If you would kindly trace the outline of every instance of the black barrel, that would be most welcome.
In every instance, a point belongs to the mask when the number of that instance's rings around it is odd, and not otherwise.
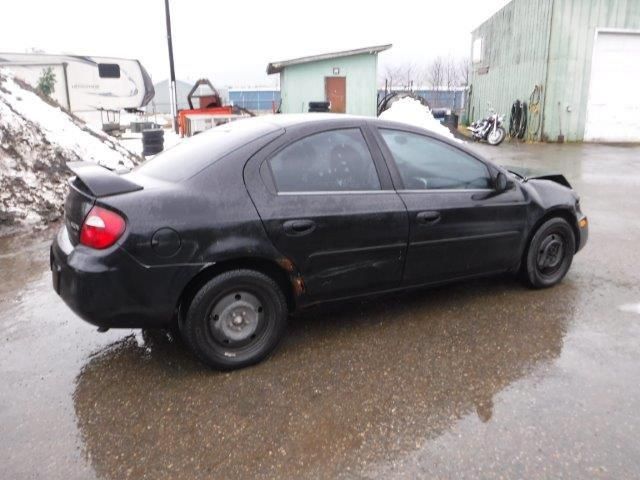
[[[164,129],[146,129],[142,131],[143,156],[154,155],[163,151],[164,147]]]

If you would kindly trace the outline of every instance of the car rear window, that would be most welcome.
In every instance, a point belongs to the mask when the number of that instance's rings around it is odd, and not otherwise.
[[[178,144],[150,159],[135,169],[137,173],[165,181],[178,182],[188,179],[202,170],[212,163],[244,145],[263,136],[278,130],[277,126],[258,119],[244,119],[215,127],[190,138],[185,139]]]

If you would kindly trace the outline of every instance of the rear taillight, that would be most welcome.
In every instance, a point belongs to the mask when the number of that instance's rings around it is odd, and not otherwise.
[[[104,249],[113,245],[122,235],[125,229],[126,224],[124,218],[115,212],[96,206],[94,206],[86,217],[81,228],[80,235],[80,244],[97,249]]]

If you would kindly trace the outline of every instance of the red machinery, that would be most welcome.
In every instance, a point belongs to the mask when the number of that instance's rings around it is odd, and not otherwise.
[[[218,92],[208,79],[199,79],[194,85],[187,97],[190,109],[178,111],[178,120],[179,132],[181,136],[191,136],[214,126],[240,118],[254,115],[253,113],[245,109],[228,105],[223,106],[221,97]],[[211,93],[207,94],[200,94],[196,95],[196,91],[203,85],[210,88]],[[194,109],[193,99],[198,98],[198,106]]]

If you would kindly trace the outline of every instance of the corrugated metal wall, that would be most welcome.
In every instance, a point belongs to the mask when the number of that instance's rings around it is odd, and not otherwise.
[[[491,102],[492,106],[508,120],[512,103],[517,99],[528,100],[536,84],[545,84],[546,70],[546,62],[549,40],[549,32],[551,20],[552,0],[514,0],[475,30],[472,35],[472,44],[477,38],[482,38],[482,61],[472,64],[471,82],[472,86],[469,105],[469,120],[476,120],[485,116],[488,110],[487,102]]]
[[[566,141],[582,141],[584,133],[591,69],[591,61],[596,29],[611,28],[640,30],[640,0],[514,0],[472,32],[472,42],[478,38],[483,38],[483,57],[481,62],[473,64],[471,77],[472,93],[470,104],[470,119],[478,119],[486,114],[486,102],[491,101],[499,112],[504,112],[507,123],[512,102],[516,99],[527,100],[536,83],[542,85],[541,107],[542,125],[537,138],[556,142],[561,129]]]
[[[461,112],[466,106],[466,90],[463,89],[451,90],[417,89],[412,92],[418,96],[426,100],[428,104],[431,108],[443,108],[450,109],[457,113]],[[379,88],[378,93],[378,103],[385,97],[385,90]]]
[[[464,103],[466,94],[465,90],[454,90],[450,91],[444,90],[416,90],[415,93],[426,100],[431,108],[446,108],[456,112],[461,111],[465,107]]]
[[[553,17],[549,51],[548,74],[544,120],[544,132],[545,140],[556,141],[561,129],[566,141],[582,141],[584,133],[591,72],[591,64],[596,28],[627,29],[640,29],[640,0],[554,0]],[[637,63],[640,59],[628,59]],[[629,92],[631,96],[639,92]]]

